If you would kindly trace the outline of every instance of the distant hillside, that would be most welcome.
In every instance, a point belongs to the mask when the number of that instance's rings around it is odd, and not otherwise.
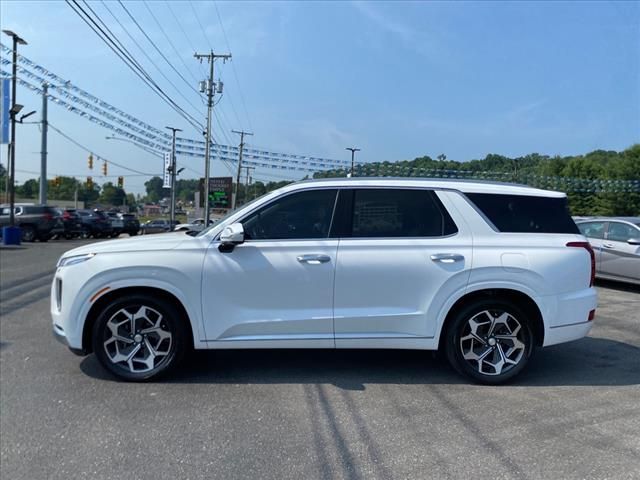
[[[356,166],[355,176],[396,176],[487,179],[525,184],[541,188],[563,191],[569,196],[571,210],[573,215],[640,215],[640,143],[620,152],[599,150],[583,155],[562,157],[558,156],[552,157],[535,153],[516,158],[511,158],[491,153],[483,159],[461,162],[442,158],[435,160],[427,156],[404,161],[371,163]],[[314,178],[344,177],[349,171],[341,169],[314,173]]]

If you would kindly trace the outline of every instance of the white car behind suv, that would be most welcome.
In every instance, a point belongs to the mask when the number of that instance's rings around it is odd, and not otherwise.
[[[274,191],[237,210],[194,238],[180,233],[87,245],[67,252],[59,260],[50,295],[54,335],[79,355],[94,352],[104,367],[124,380],[149,380],[176,366],[187,349],[280,348],[389,348],[443,350],[454,369],[476,381],[495,384],[511,379],[523,369],[535,348],[579,339],[590,332],[597,302],[592,249],[569,216],[565,194],[505,184],[440,180],[355,178],[300,182]]]

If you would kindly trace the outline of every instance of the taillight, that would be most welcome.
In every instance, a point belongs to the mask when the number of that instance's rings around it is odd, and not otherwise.
[[[594,285],[596,265],[595,264],[595,254],[593,248],[589,242],[570,242],[565,245],[568,247],[572,247],[585,248],[589,253],[591,261],[591,269],[590,288]]]
[[[71,218],[71,214],[70,213],[65,211],[64,213],[63,211],[63,215],[62,215],[64,219],[68,219]]]
[[[54,220],[52,219],[54,218],[53,215],[50,213],[44,213],[44,218],[48,221]]]

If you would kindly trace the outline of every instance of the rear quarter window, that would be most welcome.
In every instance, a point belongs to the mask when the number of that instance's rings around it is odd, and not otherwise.
[[[466,193],[467,196],[475,205],[500,232],[523,233],[545,233],[578,234],[581,233],[569,213],[567,197],[560,198],[517,195]]]

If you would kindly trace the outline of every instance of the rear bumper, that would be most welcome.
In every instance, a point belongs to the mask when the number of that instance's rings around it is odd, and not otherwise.
[[[593,325],[593,320],[576,324],[554,327],[547,330],[545,334],[544,347],[572,341],[580,339],[588,335]]]
[[[597,307],[597,292],[595,288],[591,287],[579,291],[541,298],[544,305],[543,314],[545,321],[545,334],[543,346],[548,346],[579,339],[589,334],[594,322],[589,320],[591,314]]]

